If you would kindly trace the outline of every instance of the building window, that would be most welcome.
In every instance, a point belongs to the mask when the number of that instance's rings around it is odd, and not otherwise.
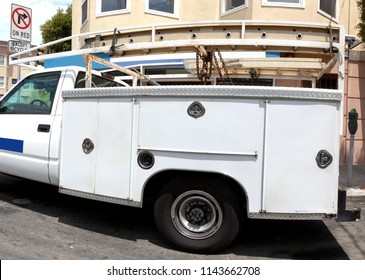
[[[298,7],[304,7],[304,0],[262,0],[262,5],[265,6],[281,6]]]
[[[4,82],[5,80],[3,76],[0,76],[0,88],[4,88],[5,87]]]
[[[238,9],[245,8],[247,6],[246,2],[248,1],[244,0],[223,0],[223,13],[225,13],[238,10]]]
[[[88,17],[88,0],[83,0],[81,7],[81,25],[82,25],[87,21]]]
[[[97,14],[100,15],[106,15],[124,12],[129,12],[130,4],[130,0],[97,0]]]
[[[179,0],[145,0],[145,2],[146,12],[164,16],[174,17],[178,17]]]
[[[333,18],[337,18],[337,1],[335,0],[319,0],[319,8],[320,12],[322,12],[329,16]]]
[[[5,56],[4,55],[0,55],[0,66],[4,66],[5,64]]]

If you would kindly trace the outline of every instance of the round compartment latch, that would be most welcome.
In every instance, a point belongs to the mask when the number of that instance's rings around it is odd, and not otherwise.
[[[203,105],[199,102],[195,101],[188,107],[187,111],[188,115],[196,119],[202,117],[205,113],[205,109]]]
[[[142,151],[138,156],[137,160],[140,167],[144,169],[151,169],[154,164],[154,157],[152,153],[147,151]]]
[[[84,139],[84,140],[82,144],[82,148],[85,154],[90,154],[94,149],[94,143],[88,138]]]
[[[333,158],[331,154],[328,151],[324,150],[320,150],[317,155],[316,157],[316,161],[318,166],[323,169],[328,167],[332,162]]]

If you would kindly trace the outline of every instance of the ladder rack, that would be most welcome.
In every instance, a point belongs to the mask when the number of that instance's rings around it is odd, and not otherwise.
[[[308,55],[315,54],[325,56],[334,51],[338,51],[341,37],[341,26],[285,22],[228,21],[218,21],[214,22],[202,22],[161,25],[128,29],[115,29],[113,34],[108,34],[93,36],[85,40],[85,47],[100,47],[100,45],[111,46],[111,56],[129,56],[159,54],[163,54],[180,52],[195,52],[197,46],[213,46],[218,48],[222,51],[259,51],[304,54]]]
[[[240,75],[247,75],[247,71],[252,68],[257,68],[268,75],[280,78],[295,77],[306,79],[317,79],[337,62],[339,67],[339,77],[343,76],[344,70],[344,57],[345,41],[344,28],[339,25],[330,25],[310,23],[260,21],[210,21],[208,22],[196,22],[147,26],[128,28],[117,28],[111,30],[75,35],[22,52],[10,56],[10,64],[16,64],[45,59],[85,54],[106,53],[113,57],[147,56],[160,54],[193,53],[198,52],[204,56],[212,47],[222,52],[243,52],[258,51],[280,54],[275,60],[265,59],[242,59],[236,62],[226,62],[230,73]],[[22,57],[27,52],[71,39],[80,49],[68,52],[41,55],[36,57]],[[193,61],[187,61],[189,71],[193,74],[196,70]],[[81,40],[85,44],[80,46]]]

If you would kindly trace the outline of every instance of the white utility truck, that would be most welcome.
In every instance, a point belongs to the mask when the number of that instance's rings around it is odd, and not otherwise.
[[[260,219],[315,219],[334,218],[337,214],[339,159],[339,140],[341,124],[344,46],[344,35],[342,26],[303,25],[245,22],[210,22],[173,26],[152,27],[151,42],[138,43],[138,36],[146,36],[147,28],[134,31],[120,30],[110,34],[112,47],[102,49],[125,56],[135,55],[139,50],[142,54],[197,50],[200,60],[190,74],[203,76],[213,68],[213,75],[229,74],[230,78],[240,75],[252,75],[253,69],[267,77],[289,79],[304,79],[315,82],[326,70],[337,62],[339,69],[339,90],[308,88],[221,85],[131,86],[123,85],[92,72],[90,68],[92,56],[86,56],[87,68],[73,67],[52,68],[33,73],[22,80],[2,98],[0,105],[0,172],[59,186],[60,193],[141,208],[146,201],[153,201],[156,226],[166,238],[180,249],[197,252],[216,252],[228,246],[237,236],[245,218]],[[293,62],[279,56],[275,61],[265,58],[231,62],[226,60],[223,66],[213,59],[210,50],[211,45],[216,50],[246,51],[255,48],[293,54]],[[134,32],[134,41],[115,47],[116,36]],[[154,78],[119,67],[119,70],[132,75],[137,80]],[[204,62],[213,63],[205,72],[198,69]],[[191,36],[192,28],[194,33],[192,38],[183,39],[181,33]],[[31,58],[17,59],[14,63],[26,62]],[[216,38],[218,31],[225,34],[223,39]],[[303,58],[304,54],[314,55],[313,59]],[[87,51],[95,52],[101,49],[91,47]],[[209,82],[210,77],[204,76],[204,82]],[[86,83],[92,87],[83,88]],[[173,34],[170,42],[167,37]]]

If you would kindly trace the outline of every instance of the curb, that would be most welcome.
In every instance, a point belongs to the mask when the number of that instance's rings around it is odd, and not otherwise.
[[[365,196],[365,187],[350,187],[340,184],[339,186],[339,190],[342,191],[346,191],[346,195],[349,196]]]
[[[347,188],[346,190],[347,196],[365,196],[365,187],[360,187],[362,188]]]

